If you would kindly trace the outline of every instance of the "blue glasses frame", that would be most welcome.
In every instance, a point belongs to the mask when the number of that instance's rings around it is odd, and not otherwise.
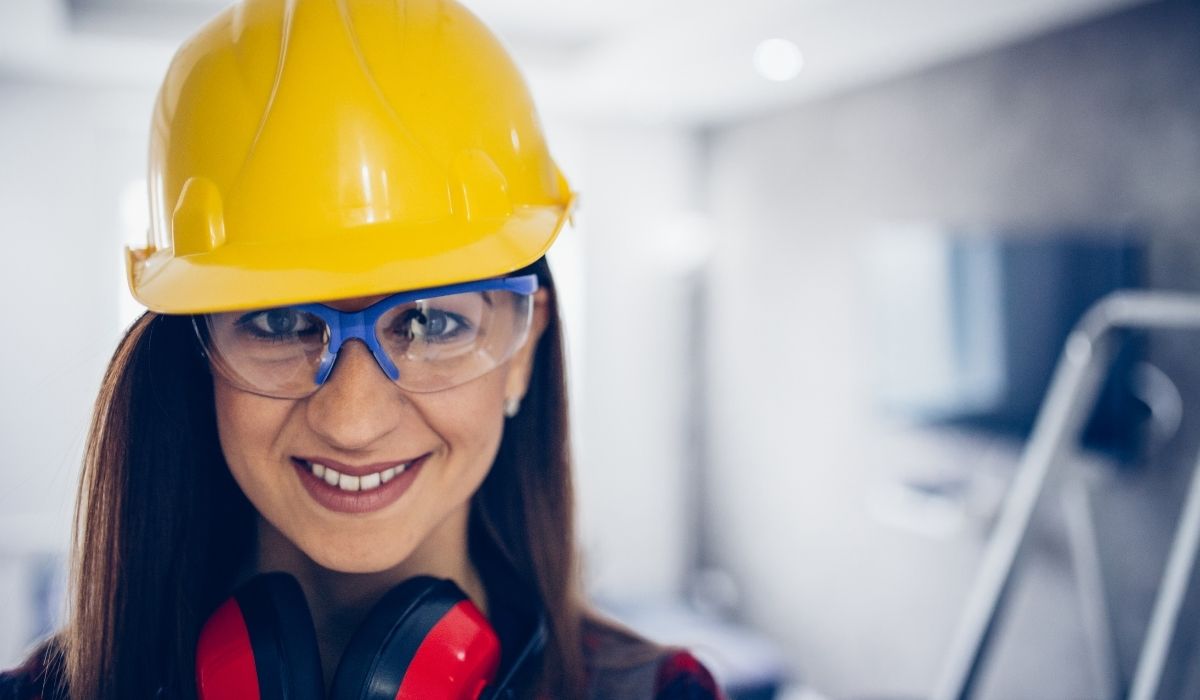
[[[326,324],[330,335],[315,378],[316,387],[323,385],[332,371],[341,348],[347,341],[357,338],[368,347],[382,370],[393,382],[399,378],[399,370],[381,346],[374,327],[379,318],[397,305],[455,294],[482,291],[508,291],[524,295],[534,294],[539,287],[536,273],[522,276],[495,278],[402,292],[384,298],[359,311],[345,312],[321,303],[313,303],[264,308],[260,311],[292,309],[317,316]]]

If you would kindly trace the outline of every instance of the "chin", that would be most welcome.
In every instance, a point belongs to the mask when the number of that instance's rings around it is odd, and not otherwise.
[[[310,548],[302,548],[305,553],[313,562],[326,569],[340,573],[355,574],[373,574],[393,569],[407,559],[411,552],[383,551],[377,548],[366,549],[349,546],[335,541],[334,543],[324,542],[321,546]]]

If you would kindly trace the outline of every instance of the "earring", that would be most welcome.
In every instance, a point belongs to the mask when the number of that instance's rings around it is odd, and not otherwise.
[[[519,412],[521,399],[517,397],[512,398],[506,398],[504,406],[504,415],[508,418],[512,418]]]

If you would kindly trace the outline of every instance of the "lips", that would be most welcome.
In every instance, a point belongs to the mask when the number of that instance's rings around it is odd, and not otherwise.
[[[369,465],[351,466],[327,459],[328,464],[299,457],[291,458],[304,487],[314,501],[330,510],[343,513],[364,513],[380,509],[397,500],[411,485],[431,452],[406,462],[383,462]]]

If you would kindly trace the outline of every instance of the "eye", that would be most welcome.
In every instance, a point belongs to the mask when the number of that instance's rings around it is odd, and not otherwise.
[[[320,332],[319,324],[310,315],[295,309],[282,308],[251,313],[244,316],[238,320],[237,325],[256,337],[276,341],[290,340],[299,336],[305,336]]]
[[[412,340],[424,340],[432,342],[443,341],[452,338],[466,328],[465,320],[458,315],[443,310],[424,307],[420,307],[407,311],[398,321],[398,332],[403,336]]]

